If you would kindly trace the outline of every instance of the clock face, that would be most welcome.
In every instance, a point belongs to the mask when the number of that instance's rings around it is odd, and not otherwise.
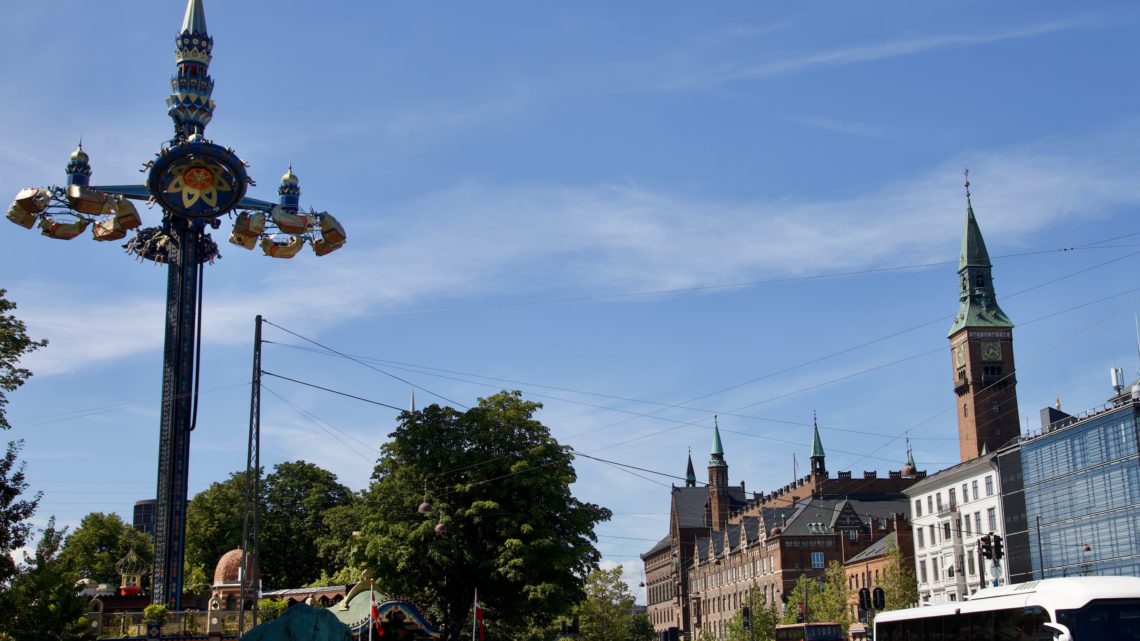
[[[990,362],[999,362],[1002,360],[1001,345],[997,342],[987,342],[982,344],[982,360]]]
[[[966,361],[965,346],[964,344],[958,344],[954,349],[954,356],[955,362],[958,367],[964,366]]]

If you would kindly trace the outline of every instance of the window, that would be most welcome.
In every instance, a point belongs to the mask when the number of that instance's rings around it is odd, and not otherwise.
[[[932,495],[927,495],[927,509],[928,513],[934,513],[934,507],[933,500],[934,500]]]
[[[920,528],[916,529],[917,537],[917,547],[922,549],[925,545],[924,540],[924,531]]]
[[[948,495],[949,507],[952,509],[956,507],[956,491],[953,487],[948,490]]]
[[[969,537],[971,534],[971,520],[968,514],[963,516],[962,523],[964,530],[966,536]]]
[[[922,505],[921,500],[915,500],[915,517],[922,517]]]
[[[987,515],[990,531],[997,531],[996,513],[996,509],[991,507],[987,509]]]
[[[848,537],[850,542],[856,542],[858,538],[858,531],[854,529],[850,529],[848,532]]]
[[[951,526],[949,521],[943,523],[943,541],[952,540],[951,533]]]
[[[932,576],[933,580],[938,581],[942,578],[939,573],[939,563],[937,558],[931,558]]]
[[[963,406],[963,413],[964,417],[969,415],[968,409],[968,405],[964,403]]]
[[[962,490],[962,503],[967,503],[969,500],[968,485],[965,483],[963,483],[961,488]]]
[[[994,492],[993,479],[993,475],[987,475],[985,478],[985,482],[986,496],[991,496]]]
[[[975,513],[975,526],[976,533],[980,535],[982,532],[982,528],[981,513],[980,511]]]
[[[937,544],[935,525],[931,524],[928,528],[930,543],[932,546]]]
[[[972,576],[975,574],[975,554],[966,554],[967,560],[968,570],[968,574]]]
[[[936,503],[937,509],[940,513],[941,512],[943,508],[942,499],[941,493],[940,492],[936,494]]]
[[[822,569],[825,567],[824,556],[824,552],[811,552],[811,560],[813,569]]]
[[[977,500],[979,498],[978,481],[974,480],[972,483],[973,500]]]
[[[919,565],[920,575],[920,581],[925,584],[928,580],[927,568],[927,564],[925,560],[922,560]]]

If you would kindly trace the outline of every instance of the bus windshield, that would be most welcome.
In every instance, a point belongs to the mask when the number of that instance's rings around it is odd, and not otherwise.
[[[1056,611],[1057,622],[1065,626],[1070,630],[1073,641],[1092,641],[1096,640],[1115,641],[1140,641],[1140,599],[1106,599],[1092,601],[1082,608]]]

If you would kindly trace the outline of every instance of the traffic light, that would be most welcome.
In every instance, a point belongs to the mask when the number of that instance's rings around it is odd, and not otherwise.
[[[865,587],[859,589],[858,596],[859,608],[862,610],[867,611],[871,610],[871,605],[872,607],[870,590]]]
[[[744,606],[742,609],[742,626],[745,631],[751,631],[751,616],[750,607]]]
[[[986,559],[993,559],[993,551],[991,545],[991,540],[989,535],[986,535],[980,538],[979,543],[982,555]]]
[[[1003,539],[1001,536],[995,535],[993,538],[992,549],[993,559],[996,561],[1000,561],[1004,556],[1004,548]]]
[[[880,587],[875,587],[872,592],[872,604],[875,609],[881,611],[885,608],[885,595],[884,590]]]

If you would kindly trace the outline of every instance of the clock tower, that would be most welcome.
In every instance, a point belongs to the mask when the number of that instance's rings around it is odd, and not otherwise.
[[[992,267],[985,244],[974,214],[967,180],[965,184],[967,200],[966,222],[958,270],[960,307],[948,335],[952,359],[954,391],[956,395],[960,453],[963,462],[976,458],[987,451],[992,452],[1020,434],[1012,337],[1013,324],[998,305],[992,281]]]

